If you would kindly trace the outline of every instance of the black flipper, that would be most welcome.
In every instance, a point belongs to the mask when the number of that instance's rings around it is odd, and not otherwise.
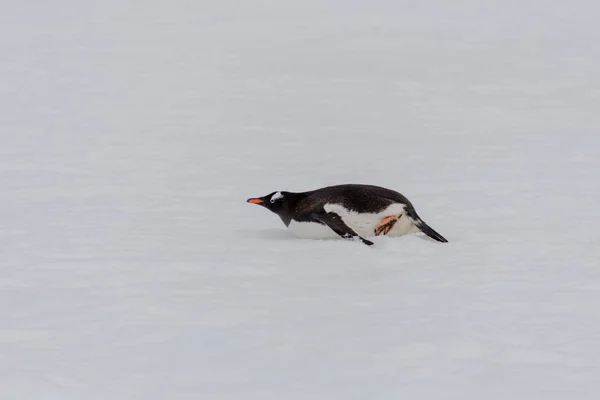
[[[374,243],[364,238],[359,235],[351,228],[346,224],[338,214],[329,212],[329,213],[314,214],[314,218],[318,221],[323,223],[329,227],[336,233],[344,239],[348,240],[352,240],[358,238],[365,244],[370,246],[374,244]]]

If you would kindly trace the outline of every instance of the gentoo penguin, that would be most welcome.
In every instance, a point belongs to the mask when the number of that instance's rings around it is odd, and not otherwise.
[[[401,194],[393,190],[377,186],[358,184],[346,184],[326,187],[310,191],[302,192],[277,191],[261,197],[247,199],[248,203],[260,205],[278,215],[286,226],[298,237],[318,239],[337,238],[352,240],[358,239],[367,245],[374,244],[365,238],[382,235],[391,236],[400,236],[420,231],[436,241],[447,242],[447,240],[429,226],[419,217],[410,201]]]

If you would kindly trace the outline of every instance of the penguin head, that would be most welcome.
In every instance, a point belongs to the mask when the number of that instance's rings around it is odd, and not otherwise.
[[[280,191],[276,191],[262,197],[250,198],[246,201],[249,203],[260,205],[277,214],[287,210],[289,206],[288,197],[286,196],[287,192]]]

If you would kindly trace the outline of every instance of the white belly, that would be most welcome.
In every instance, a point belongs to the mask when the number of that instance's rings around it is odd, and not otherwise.
[[[371,237],[375,236],[375,227],[380,223],[383,218],[393,215],[402,215],[393,228],[386,236],[402,236],[411,233],[418,232],[418,230],[410,219],[404,213],[404,206],[400,204],[393,204],[381,212],[360,214],[346,209],[340,205],[334,204],[328,204],[323,208],[328,212],[333,212],[338,214],[346,224],[362,237]],[[292,220],[288,227],[295,235],[302,238],[323,239],[340,239],[340,236],[335,233],[332,229],[325,225],[312,222],[299,222]]]
[[[328,226],[314,222],[300,222],[292,220],[288,226],[288,229],[296,236],[301,238],[318,239],[339,239],[340,237],[331,229]]]

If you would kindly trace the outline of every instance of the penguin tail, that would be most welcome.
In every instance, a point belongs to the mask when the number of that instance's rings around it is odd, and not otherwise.
[[[408,209],[407,212],[408,216],[412,219],[416,227],[423,233],[429,237],[439,242],[446,243],[449,241],[432,228],[419,217],[414,209]]]
[[[432,228],[423,221],[421,220],[417,221],[415,225],[416,225],[419,230],[429,237],[439,242],[446,243],[449,241],[446,239]]]

